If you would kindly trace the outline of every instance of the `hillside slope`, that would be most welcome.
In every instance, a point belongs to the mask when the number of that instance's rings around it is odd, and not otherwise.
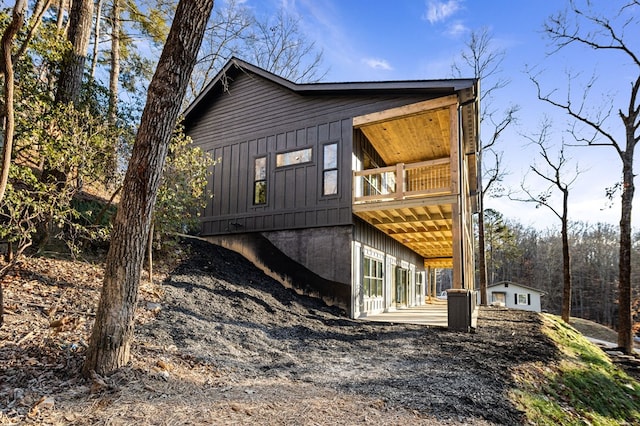
[[[552,366],[561,358],[556,346],[542,331],[542,321],[538,314],[489,308],[481,310],[476,334],[460,333],[414,325],[384,324],[350,320],[340,311],[312,298],[297,295],[269,278],[237,254],[200,241],[191,242],[191,253],[160,286],[143,285],[132,364],[111,376],[87,381],[77,376],[101,278],[100,267],[58,266],[72,277],[48,264],[27,264],[6,283],[11,311],[0,333],[0,425],[29,421],[51,424],[158,424],[288,424],[305,425],[328,424],[521,424],[527,421],[508,398],[516,383],[512,374],[532,364]],[[61,325],[49,326],[59,318],[69,318]],[[27,285],[29,298],[20,297]]]

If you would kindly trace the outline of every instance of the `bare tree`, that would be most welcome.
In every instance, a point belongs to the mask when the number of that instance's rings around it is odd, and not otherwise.
[[[548,141],[551,127],[550,121],[546,118],[542,122],[540,132],[536,138],[524,136],[538,148],[540,157],[543,161],[542,167],[536,164],[530,165],[530,171],[549,185],[542,192],[535,194],[526,184],[524,180],[521,185],[522,190],[526,194],[526,198],[510,197],[518,201],[537,203],[537,207],[542,206],[550,210],[561,222],[563,289],[561,316],[566,323],[570,322],[571,306],[571,285],[570,253],[568,227],[568,201],[571,187],[580,174],[577,164],[575,171],[567,177],[565,170],[570,160],[565,156],[565,145],[564,140],[554,160]],[[555,190],[559,191],[562,197],[561,208],[557,208],[553,195]]]
[[[587,83],[577,104],[572,97],[573,93],[569,90],[566,99],[559,99],[555,91],[543,92],[537,76],[530,76],[538,91],[538,98],[568,114],[575,122],[588,130],[589,136],[576,127],[571,131],[577,141],[592,146],[607,146],[613,148],[620,158],[622,165],[619,274],[619,308],[618,345],[627,353],[633,353],[633,341],[631,303],[631,219],[632,203],[635,191],[633,165],[635,147],[640,139],[640,52],[634,51],[637,47],[636,38],[636,30],[640,25],[640,2],[626,0],[621,3],[615,16],[609,17],[593,10],[595,3],[587,0],[571,0],[569,4],[570,11],[565,11],[549,18],[543,30],[556,46],[556,52],[578,45],[592,49],[594,54],[608,54],[608,61],[621,60],[620,65],[631,65],[635,71],[635,76],[630,85],[628,104],[619,106],[617,113],[624,129],[624,137],[616,136],[611,130],[613,117],[609,108],[599,109],[594,114],[587,109],[589,92],[593,85],[593,79]],[[627,29],[631,31],[631,35],[626,34]]]
[[[462,77],[467,69],[472,70],[474,77],[480,79],[482,91],[480,98],[481,111],[480,116],[481,125],[490,129],[490,137],[481,140],[479,159],[481,170],[481,176],[479,180],[478,250],[479,273],[481,305],[487,305],[487,272],[485,238],[484,207],[484,198],[490,194],[498,194],[496,187],[503,180],[505,173],[502,163],[502,153],[496,149],[496,144],[503,133],[515,120],[515,116],[520,107],[513,105],[500,113],[494,109],[492,104],[494,92],[504,88],[508,85],[509,81],[500,76],[502,63],[505,55],[504,50],[494,49],[492,41],[492,36],[487,28],[482,28],[471,33],[470,38],[465,45],[465,49],[461,54],[462,63],[454,63],[452,67],[454,76]],[[490,159],[485,156],[490,155]]]
[[[190,81],[185,101],[190,102],[199,94],[221,68],[229,58],[235,55],[242,55],[242,51],[245,50],[245,43],[251,28],[254,24],[255,20],[249,9],[237,0],[229,0],[222,8],[217,8],[205,33],[199,58]]]
[[[133,334],[133,319],[137,301],[141,269],[151,222],[151,217],[169,144],[202,40],[204,31],[213,6],[213,0],[180,0],[176,10],[175,17],[153,78],[149,86],[147,100],[123,185],[122,199],[114,223],[109,251],[106,260],[104,281],[94,327],[91,336],[83,373],[90,376],[93,371],[100,374],[112,371],[128,362]]]
[[[185,101],[190,103],[223,66],[230,57],[237,56],[282,77],[298,83],[317,82],[325,76],[327,70],[322,67],[323,53],[304,33],[300,23],[300,18],[281,8],[273,15],[257,20],[252,10],[239,0],[230,0],[221,8],[217,9],[206,32],[199,59],[193,74]]]
[[[321,80],[327,72],[320,69],[323,56],[323,51],[317,49],[314,41],[310,41],[304,34],[300,27],[300,18],[287,13],[282,7],[274,17],[270,17],[262,21],[256,21],[254,32],[250,36],[248,42],[248,60],[258,66],[270,72],[297,83],[317,82]]]

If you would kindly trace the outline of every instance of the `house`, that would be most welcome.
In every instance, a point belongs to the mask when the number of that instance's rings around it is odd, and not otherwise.
[[[489,304],[508,307],[509,308],[541,312],[541,298],[545,293],[528,286],[508,281],[501,281],[487,286],[487,292]]]
[[[453,288],[474,289],[472,215],[476,212],[478,188],[478,80],[472,79],[296,84],[234,57],[185,111],[185,129],[195,143],[217,160],[209,187],[214,196],[202,214],[202,237],[239,252],[284,283],[343,307],[354,318],[424,303],[426,294],[436,295],[431,272],[436,268],[453,267]]]

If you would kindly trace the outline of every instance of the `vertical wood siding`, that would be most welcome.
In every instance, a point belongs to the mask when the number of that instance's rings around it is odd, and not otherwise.
[[[219,162],[214,166],[211,187],[213,198],[204,210],[202,231],[204,235],[303,228],[352,224],[351,197],[351,181],[353,141],[352,117],[423,100],[426,96],[366,96],[362,95],[340,96],[301,96],[260,77],[247,73],[240,73],[230,82],[229,91],[217,97],[203,114],[191,118],[186,130],[197,146],[210,153]],[[328,143],[338,143],[338,195],[322,196],[323,160],[323,146]],[[263,205],[253,205],[254,173],[254,160],[264,155],[267,159],[267,202]],[[276,154],[304,148],[312,148],[312,162],[276,168]],[[363,137],[358,149],[365,149]]]

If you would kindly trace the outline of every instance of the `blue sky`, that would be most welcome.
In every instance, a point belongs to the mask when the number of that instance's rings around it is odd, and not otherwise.
[[[531,135],[539,130],[539,124],[545,115],[553,122],[552,142],[558,146],[563,138],[568,144],[574,141],[566,131],[568,124],[566,115],[537,100],[535,88],[526,73],[526,69],[535,69],[544,90],[555,90],[560,99],[565,96],[568,72],[581,74],[572,87],[574,93],[582,93],[579,83],[595,74],[598,79],[588,99],[597,106],[610,95],[615,105],[626,106],[630,85],[639,70],[625,63],[621,55],[597,52],[576,46],[549,57],[550,43],[541,32],[547,17],[564,9],[566,2],[557,0],[520,1],[502,0],[334,0],[246,0],[244,4],[267,13],[283,4],[290,12],[300,16],[305,33],[324,50],[324,65],[329,69],[324,81],[357,81],[449,78],[453,76],[451,66],[459,57],[471,31],[486,27],[492,34],[494,48],[505,51],[502,77],[509,79],[511,83],[498,93],[492,105],[500,111],[513,104],[519,105],[518,123],[504,135],[498,148],[503,152],[508,174],[504,185],[517,191],[531,163],[539,160],[536,152],[523,135]],[[570,219],[618,224],[620,215],[619,202],[608,208],[604,190],[619,181],[621,166],[619,158],[611,147],[569,147],[566,153],[571,159],[567,172],[574,172],[576,166],[582,171],[572,189],[569,211]],[[559,227],[559,221],[547,209],[504,199],[489,199],[487,205],[524,224],[542,227]],[[635,228],[640,228],[640,195],[635,196],[633,224]],[[616,12],[619,1],[594,1],[600,7]],[[525,184],[535,191],[545,189],[530,175]],[[611,132],[621,135],[620,118],[611,120]],[[640,40],[636,31],[635,39]]]

